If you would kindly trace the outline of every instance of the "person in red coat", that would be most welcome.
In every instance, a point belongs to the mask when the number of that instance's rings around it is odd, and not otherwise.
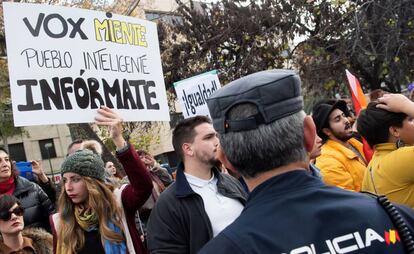
[[[59,198],[57,214],[53,215],[51,220],[54,236],[54,247],[55,253],[127,253],[147,253],[135,225],[135,214],[148,198],[152,190],[152,181],[146,168],[134,149],[122,138],[122,120],[116,112],[106,107],[103,107],[97,111],[96,124],[108,126],[111,137],[117,149],[117,157],[123,166],[128,177],[130,183],[123,185],[118,188],[105,182],[104,171],[104,163],[99,155],[95,151],[87,149],[77,151],[66,158],[61,167],[61,171],[63,182],[63,189]]]

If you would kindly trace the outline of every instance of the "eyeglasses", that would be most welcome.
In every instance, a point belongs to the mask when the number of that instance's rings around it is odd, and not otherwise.
[[[11,211],[6,211],[0,212],[0,219],[4,221],[7,221],[11,219],[12,214],[15,214],[17,216],[22,216],[24,213],[24,208],[20,206],[17,207]]]

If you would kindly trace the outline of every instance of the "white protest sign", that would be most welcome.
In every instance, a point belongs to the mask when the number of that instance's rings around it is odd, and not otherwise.
[[[14,120],[15,126],[93,122],[98,108],[102,105],[117,109],[125,121],[169,121],[169,113],[161,64],[157,31],[155,23],[134,18],[89,10],[54,6],[3,2],[8,61]]]
[[[174,83],[175,90],[178,98],[181,103],[184,118],[191,117],[197,115],[201,115],[210,116],[208,108],[206,103],[206,99],[213,93],[218,90],[221,86],[217,75],[217,71],[215,70],[205,73],[183,80]]]

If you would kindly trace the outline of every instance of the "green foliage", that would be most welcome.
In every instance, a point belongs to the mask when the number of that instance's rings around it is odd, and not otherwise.
[[[0,120],[0,139],[3,143],[3,145],[7,147],[7,138],[16,135],[28,135],[24,128],[18,127],[14,127],[13,116],[11,107],[10,94],[10,90],[8,84],[8,77],[7,64],[4,60],[0,60]]]
[[[4,143],[5,142],[4,138],[10,137],[16,135],[27,134],[24,130],[24,128],[18,127],[14,127],[12,112],[11,113],[10,105],[5,103],[0,102],[0,119],[1,117],[0,126],[0,139],[2,139]]]
[[[273,68],[295,67],[299,72],[307,92],[329,97],[347,90],[345,71],[346,67],[359,78],[363,87],[366,91],[386,86],[390,91],[399,92],[401,87],[414,80],[413,72],[414,32],[413,27],[414,1],[394,0],[365,1],[325,0],[267,0],[263,1],[245,0],[221,0],[214,4],[202,4],[200,9],[191,1],[187,6],[181,0],[175,0],[180,6],[176,14],[182,17],[182,21],[172,26],[160,23],[159,28],[163,65],[167,87],[176,81],[213,69],[218,69],[220,79],[224,84],[241,76],[258,71]]]
[[[201,8],[192,8],[192,1],[188,7],[180,1],[176,1],[180,6],[176,13],[183,18],[183,22],[178,22],[173,26],[160,23],[159,30],[161,44],[163,68],[167,87],[174,82],[209,70],[215,69],[219,71],[220,80],[225,83],[247,74],[270,68],[282,68],[285,60],[282,52],[288,49],[289,39],[293,38],[293,33],[288,36],[289,26],[295,18],[291,15],[285,17],[278,15],[278,7],[264,4],[257,4],[253,1],[221,1],[216,4],[202,4]]]
[[[130,141],[138,151],[139,150],[149,151],[150,147],[155,144],[159,144],[160,142],[160,137],[155,135],[151,133],[148,133],[138,136],[131,137]]]
[[[149,151],[149,148],[152,146],[160,143],[160,138],[159,134],[161,125],[157,122],[127,122],[123,124],[124,132],[123,134],[124,138],[130,142],[137,150],[142,150]],[[98,134],[101,138],[102,142],[110,151],[115,152],[116,148],[109,135],[108,129],[105,127],[98,127]]]
[[[412,38],[414,33],[412,29],[414,12],[414,2],[400,0],[396,1],[386,0],[379,1],[350,1],[342,4],[340,8],[332,8],[327,1],[314,2],[322,10],[321,17],[318,22],[313,23],[310,35],[296,49],[294,62],[302,75],[305,86],[310,87],[316,90],[323,84],[324,88],[329,80],[334,79],[339,86],[346,84],[344,69],[347,68],[359,78],[363,87],[366,91],[384,87],[393,92],[400,92],[402,87],[413,81],[413,54],[414,42]],[[331,96],[338,91],[338,86],[329,86],[333,88],[330,93]],[[324,56],[324,61],[319,57]]]
[[[159,134],[161,129],[162,124],[159,122],[137,122],[133,123],[124,123],[124,128],[128,134],[129,140],[134,146],[137,150],[142,150],[149,151],[151,146],[155,145],[160,143],[160,138]]]

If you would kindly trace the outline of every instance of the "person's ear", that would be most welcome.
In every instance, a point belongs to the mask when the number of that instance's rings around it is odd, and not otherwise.
[[[184,155],[189,156],[190,156],[190,157],[194,155],[194,152],[190,143],[183,143],[181,149],[182,147],[183,153]]]
[[[389,129],[389,133],[390,137],[394,137],[396,140],[400,138],[399,128],[392,126],[390,126]]]
[[[316,134],[316,128],[313,120],[311,116],[306,116],[304,119],[304,142],[305,148],[307,152],[311,152],[315,144]]]
[[[332,131],[328,128],[323,128],[322,131],[327,137],[330,137],[332,135]]]

